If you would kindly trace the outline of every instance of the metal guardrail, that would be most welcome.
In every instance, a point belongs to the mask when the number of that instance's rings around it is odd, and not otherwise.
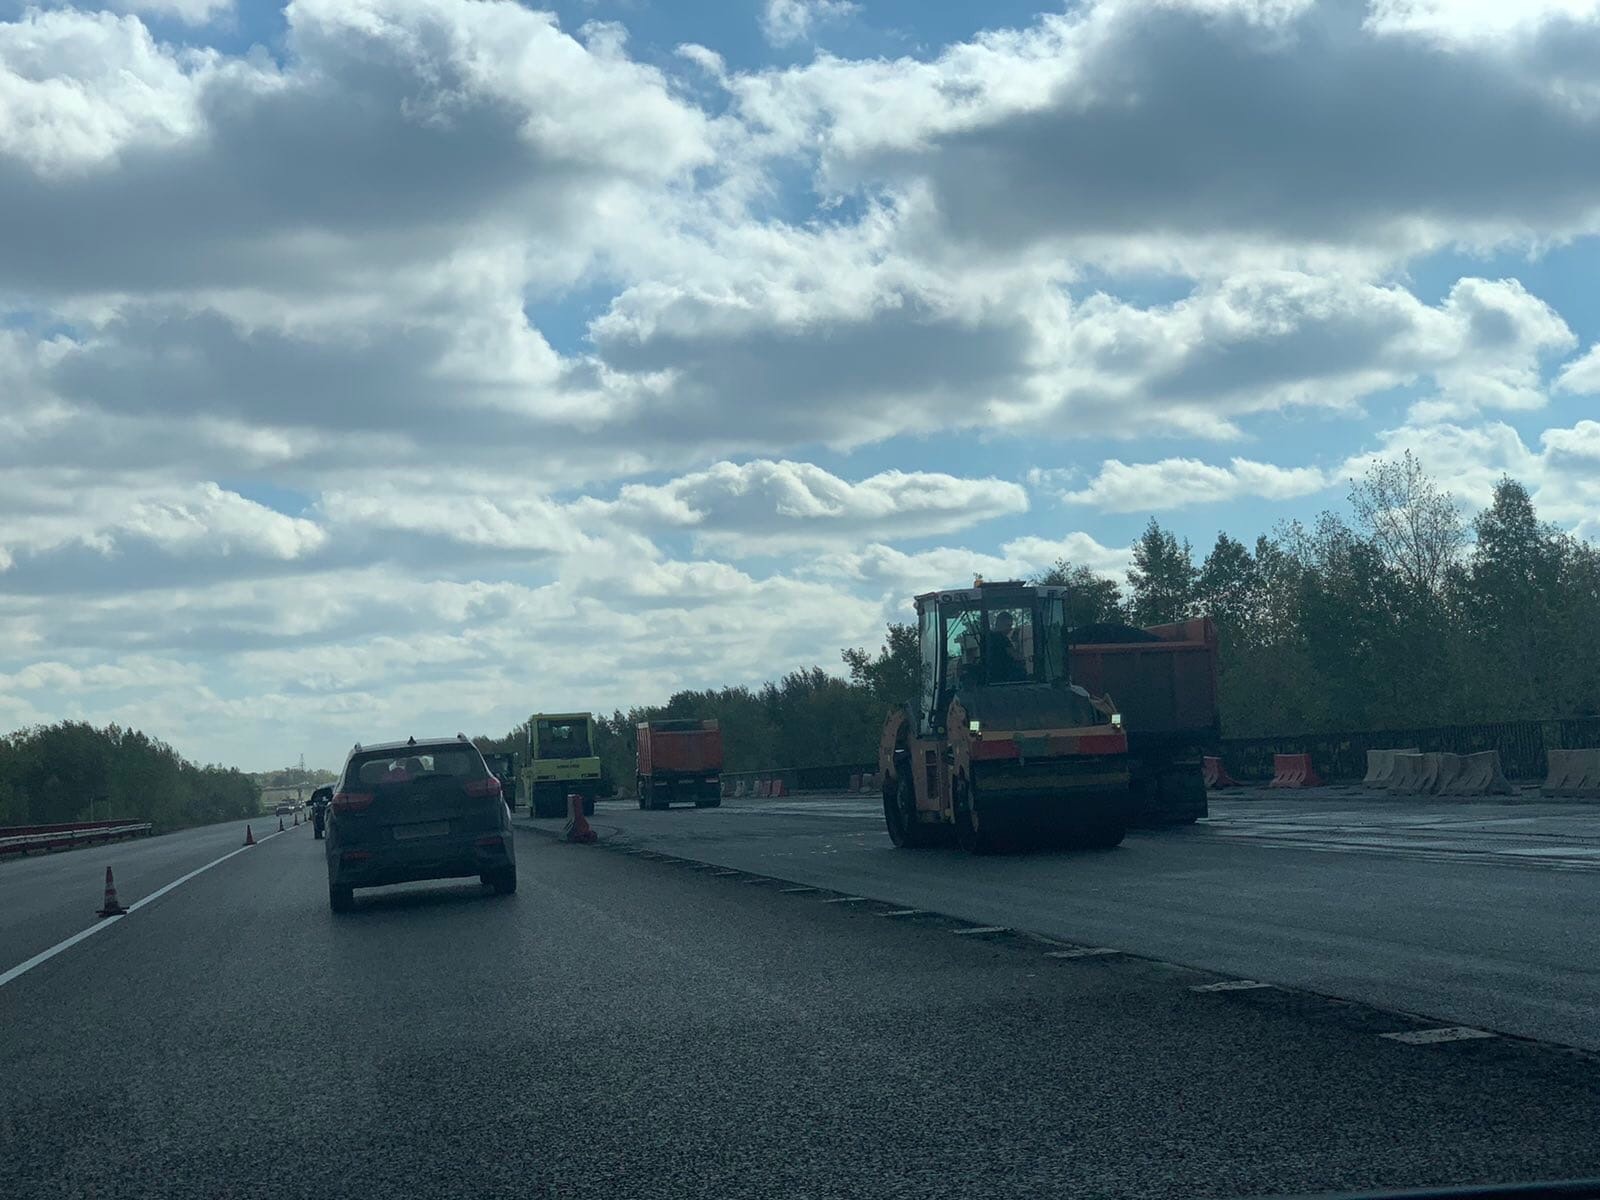
[[[0,827],[0,856],[8,854],[27,854],[33,851],[50,851],[139,836],[149,836],[152,830],[151,822],[97,822],[80,825],[16,827],[30,832],[10,832]]]

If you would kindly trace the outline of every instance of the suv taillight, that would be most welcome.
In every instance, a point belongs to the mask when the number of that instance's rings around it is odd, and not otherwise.
[[[332,800],[332,807],[337,812],[352,812],[363,811],[371,806],[375,798],[375,793],[345,792],[340,792],[335,794]]]
[[[485,778],[468,782],[463,785],[463,790],[467,796],[477,798],[495,797],[502,795],[502,788],[501,781],[492,774]]]

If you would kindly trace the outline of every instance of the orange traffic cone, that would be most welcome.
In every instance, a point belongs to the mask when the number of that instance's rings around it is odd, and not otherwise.
[[[285,828],[283,820],[280,814],[279,819],[279,827],[278,832],[284,832]]]
[[[581,794],[574,793],[568,795],[569,819],[563,831],[564,840],[574,843],[593,843],[597,841],[597,835],[587,821],[584,812],[584,800]]]
[[[293,824],[297,827],[300,823],[299,811],[297,808],[293,815]]]
[[[256,840],[249,824],[247,824],[246,838],[244,844],[246,846],[252,846],[257,844]]]
[[[106,872],[103,905],[96,915],[103,917],[116,916],[126,914],[128,910],[119,903],[113,879],[112,868],[107,865]]]

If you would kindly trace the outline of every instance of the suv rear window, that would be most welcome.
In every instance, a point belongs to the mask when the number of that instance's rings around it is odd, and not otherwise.
[[[352,758],[347,767],[344,783],[346,790],[375,787],[380,784],[402,783],[428,776],[451,776],[466,780],[485,778],[488,772],[478,751],[470,746],[429,746],[405,747],[402,751],[376,751],[363,753]]]

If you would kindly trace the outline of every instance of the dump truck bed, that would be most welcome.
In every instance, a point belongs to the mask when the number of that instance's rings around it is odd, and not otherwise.
[[[716,721],[661,721],[640,724],[637,729],[638,770],[641,775],[659,777],[715,774],[721,771],[723,763],[723,748],[721,731]]]
[[[1202,744],[1215,740],[1220,733],[1217,687],[1217,631],[1210,618],[1197,618],[1186,622],[1148,627],[1142,631],[1156,639],[1147,641],[1081,643],[1071,645],[1072,680],[1093,694],[1110,696],[1123,716],[1124,727],[1130,736],[1130,749],[1140,736]]]

